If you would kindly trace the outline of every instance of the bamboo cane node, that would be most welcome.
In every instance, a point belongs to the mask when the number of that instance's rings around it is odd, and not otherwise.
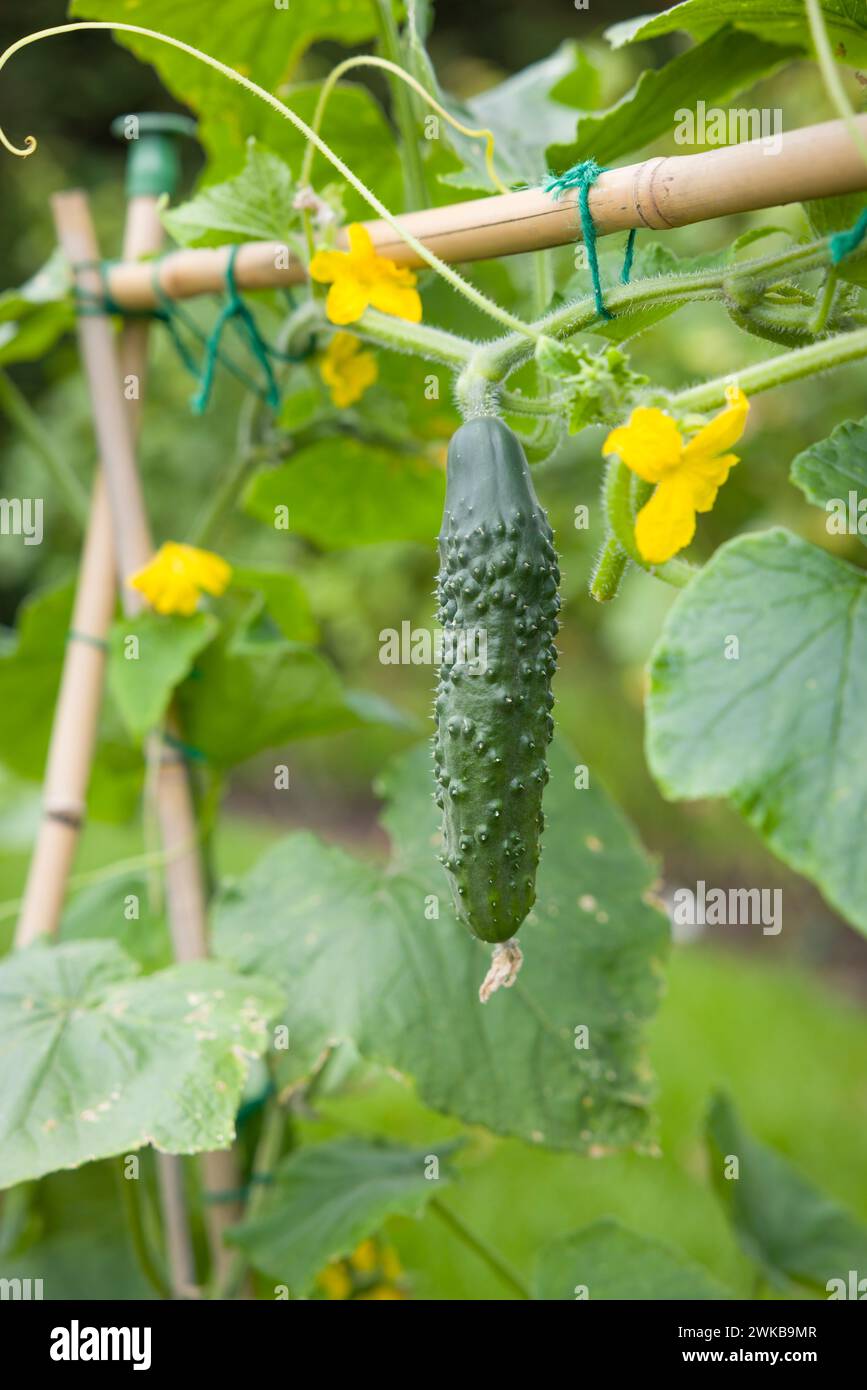
[[[662,166],[668,162],[666,157],[656,157],[637,166],[633,181],[633,200],[635,212],[645,227],[656,230],[671,229],[676,225],[667,218],[660,207],[657,192],[657,178]]]
[[[83,826],[84,817],[82,813],[66,808],[54,808],[46,807],[43,813],[44,819],[50,820],[63,825],[78,832]]]

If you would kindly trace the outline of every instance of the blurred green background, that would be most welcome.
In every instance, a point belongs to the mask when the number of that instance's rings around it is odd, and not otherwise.
[[[536,469],[537,487],[557,532],[564,573],[562,663],[555,685],[559,724],[636,825],[667,883],[783,888],[784,928],[779,938],[732,926],[674,948],[669,991],[652,1032],[652,1057],[659,1079],[661,1157],[585,1160],[534,1151],[478,1133],[462,1161],[465,1178],[454,1205],[521,1267],[542,1241],[604,1213],[680,1246],[743,1296],[751,1291],[751,1269],[739,1255],[707,1182],[699,1128],[710,1091],[727,1084],[752,1130],[787,1154],[814,1181],[867,1219],[867,944],[828,909],[817,892],[774,860],[734,813],[721,804],[666,805],[649,778],[642,751],[644,666],[674,592],[645,575],[630,575],[616,604],[602,610],[586,596],[594,546],[572,524],[577,504],[597,504],[603,432],[590,429]],[[213,545],[237,563],[289,563],[308,585],[325,648],[352,686],[379,691],[416,721],[415,733],[382,729],[299,743],[243,766],[234,776],[213,853],[222,877],[243,870],[277,834],[302,825],[377,856],[385,850],[370,784],[387,757],[427,728],[433,678],[429,668],[379,664],[380,630],[431,623],[435,545],[382,545],[332,552],[281,538],[239,513],[226,523]],[[32,161],[0,160],[0,240],[5,288],[31,275],[53,248],[49,195],[79,182],[93,197],[105,254],[117,251],[123,214],[123,151],[107,134],[111,118],[121,111],[176,108],[151,71],[102,34],[42,43],[13,60],[0,79],[0,112],[10,135],[38,134],[41,152]],[[712,515],[701,520],[695,554],[701,559],[736,532],[779,523],[856,561],[858,540],[828,538],[821,517],[786,480],[791,458],[842,420],[864,414],[863,364],[755,400],[742,456]],[[608,53],[596,14],[540,0],[532,6],[438,4],[432,51],[443,85],[466,97],[551,50],[567,36],[584,40],[603,73],[606,104],[629,87],[643,67],[676,50],[678,40]],[[207,502],[221,468],[229,465],[240,392],[224,373],[207,415],[194,419],[188,408],[189,387],[165,342],[157,335],[140,455],[157,539],[176,538]],[[46,543],[29,549],[13,538],[0,540],[0,621],[11,628],[23,597],[74,573],[80,538],[28,447],[0,418],[1,494],[46,496]],[[633,346],[633,365],[666,386],[720,374],[779,350],[742,334],[717,307],[693,306],[652,329]],[[92,469],[91,427],[71,341],[41,362],[17,366],[11,374],[83,480]],[[422,1223],[394,1222],[390,1233],[421,1297],[501,1297],[486,1270],[429,1218]],[[309,1132],[323,1136],[345,1125],[423,1141],[454,1127],[424,1111],[398,1083],[367,1076],[347,1095],[325,1099]],[[0,779],[0,889],[7,930],[22,883],[38,807],[38,787]],[[814,68],[804,61],[763,83],[740,104],[783,108],[785,129],[831,115]],[[750,226],[769,223],[804,232],[798,206],[669,233],[665,243],[686,254],[725,247]],[[140,826],[87,827],[77,869],[85,870],[141,850]],[[35,0],[0,22],[3,47],[25,31],[64,21],[59,0]],[[479,266],[474,273],[521,303],[526,270],[516,258],[503,271]],[[317,78],[344,52],[324,44],[305,60],[305,74]],[[291,791],[273,791],[273,765],[285,760],[293,770]],[[456,310],[438,289],[430,320],[445,323]],[[187,188],[194,182],[201,160],[192,146],[184,155]],[[608,2],[604,23],[627,16],[634,7]],[[676,151],[663,143],[647,153]]]

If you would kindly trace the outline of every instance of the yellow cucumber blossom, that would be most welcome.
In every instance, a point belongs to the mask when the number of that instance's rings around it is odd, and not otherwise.
[[[411,270],[400,267],[392,260],[377,254],[369,233],[362,224],[351,224],[348,229],[349,252],[322,250],[316,252],[310,263],[309,272],[313,280],[331,285],[326,300],[326,313],[330,321],[337,325],[346,325],[359,319],[369,306],[384,313],[413,322],[420,322],[422,317],[421,299],[416,289],[416,277]]]
[[[334,334],[325,352],[320,359],[319,369],[322,379],[329,388],[332,400],[335,406],[342,409],[354,404],[378,378],[378,368],[375,355],[368,351],[360,351],[361,345],[360,340],[350,333],[341,331]]]
[[[222,594],[230,582],[232,570],[227,562],[214,553],[181,543],[166,542],[160,548],[150,562],[128,579],[129,585],[143,594],[155,611],[161,614],[193,615],[202,592],[216,596]]]
[[[636,545],[643,560],[653,565],[664,563],[690,543],[695,533],[697,512],[709,512],[738,457],[728,451],[742,436],[750,403],[736,384],[726,388],[727,407],[695,432],[686,443],[672,417],[656,407],[636,407],[627,424],[610,432],[603,447],[604,456],[615,455],[641,479],[657,485],[653,494],[637,515],[635,526]]]

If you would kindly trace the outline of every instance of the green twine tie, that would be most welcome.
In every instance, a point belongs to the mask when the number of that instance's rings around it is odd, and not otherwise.
[[[592,158],[576,164],[559,176],[550,175],[542,187],[557,200],[565,192],[576,188],[582,236],[587,252],[597,316],[607,321],[613,317],[604,302],[597,252],[597,235],[589,205],[589,190],[600,174],[607,171]],[[628,284],[633,264],[636,230],[631,228],[628,235],[621,277],[621,283]]]
[[[867,208],[865,208],[852,228],[832,234],[829,244],[832,263],[836,265],[847,255],[856,249],[867,234]]]
[[[246,339],[250,351],[262,369],[266,383],[264,398],[269,406],[276,410],[280,403],[279,391],[269,359],[267,346],[262,338],[252,314],[238,291],[235,279],[235,261],[239,247],[236,243],[230,250],[226,271],[227,299],[217,318],[205,344],[205,353],[199,389],[190,402],[196,415],[204,413],[209,400],[218,358],[221,335],[224,327],[229,321],[236,321],[239,330]]]

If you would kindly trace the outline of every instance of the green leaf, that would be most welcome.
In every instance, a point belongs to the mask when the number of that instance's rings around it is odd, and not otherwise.
[[[442,1160],[453,1144],[416,1149],[358,1138],[349,1138],[304,1148],[279,1164],[263,1211],[230,1231],[228,1241],[241,1247],[256,1267],[287,1285],[296,1296],[306,1293],[318,1272],[331,1262],[351,1254],[364,1239],[377,1231],[388,1216],[419,1216],[428,1200],[450,1183],[449,1169],[441,1167],[437,1181],[425,1177],[431,1154]]]
[[[182,40],[214,57],[261,85],[267,91],[280,94],[307,48],[317,40],[330,39],[349,46],[372,38],[377,32],[375,9],[369,0],[293,0],[285,9],[269,4],[251,6],[248,0],[221,0],[218,6],[202,6],[194,0],[139,0],[129,12],[130,21]],[[155,40],[117,31],[116,39],[155,67],[166,89],[200,116],[199,137],[217,167],[233,149],[240,150],[247,135],[260,133],[249,118],[252,111],[269,109],[236,84],[198,60]],[[111,0],[71,0],[70,17],[118,20],[118,6]],[[106,45],[106,61],[111,53]]]
[[[697,90],[708,103],[722,102],[751,86],[759,78],[783,64],[796,50],[782,48],[733,29],[722,29],[703,42],[670,60],[662,68],[644,70],[635,86],[622,99],[606,111],[580,115],[575,135],[565,143],[551,144],[545,154],[552,170],[559,173],[580,161],[592,157],[603,165],[640,150],[662,136],[673,134],[679,108],[693,106]]]
[[[328,549],[387,541],[418,541],[429,543],[439,530],[445,486],[444,470],[428,459],[412,454],[400,454],[348,437],[328,437],[301,449],[277,468],[263,468],[253,476],[242,499],[247,512],[273,526],[281,508],[288,508],[288,529]]]
[[[42,267],[21,287],[0,293],[0,366],[17,361],[33,360],[42,356],[74,325],[74,311],[69,289],[69,272],[62,254],[57,250]]]
[[[668,932],[665,918],[646,899],[653,872],[626,825],[600,789],[574,790],[575,757],[561,744],[554,744],[545,807],[547,822],[536,906],[520,934],[525,961],[515,986],[481,1006],[477,993],[490,959],[489,949],[471,936],[452,914],[444,872],[435,857],[439,840],[427,746],[397,762],[380,791],[389,801],[385,822],[394,849],[387,873],[303,834],[291,836],[272,849],[218,906],[214,948],[243,968],[263,971],[286,988],[290,1046],[279,1062],[282,1085],[300,1081],[340,1040],[351,1040],[364,1058],[412,1077],[426,1105],[535,1143],[594,1153],[640,1144],[647,1138],[649,1079],[642,1054],[642,1025],[655,1009]],[[588,1026],[589,1048],[576,1047],[580,1025]]]
[[[687,0],[655,16],[641,16],[615,25],[606,31],[606,36],[615,48],[627,43],[642,41],[679,30],[685,31],[702,40],[726,24],[733,24],[749,33],[779,44],[794,45],[806,51],[812,46],[803,0]],[[863,0],[823,0],[822,8],[829,37],[840,58],[853,65],[867,64],[867,3]]]
[[[389,208],[402,207],[402,173],[395,153],[393,132],[381,106],[369,88],[358,83],[343,82],[331,92],[320,130],[321,137]],[[297,129],[260,102],[249,96],[243,114],[246,130],[257,135],[266,146],[284,159],[298,178],[308,141]],[[363,220],[372,216],[368,202],[341,178],[328,160],[317,152],[311,166],[311,182],[320,192],[336,183],[342,195],[346,221]],[[283,101],[309,125],[312,121],[321,91],[321,82],[294,85],[282,94]],[[221,154],[221,167],[227,168],[235,159],[228,144]]]
[[[307,590],[296,575],[288,571],[234,566],[232,573],[231,588],[261,595],[266,610],[283,636],[289,640],[301,642],[314,642],[318,635],[318,629],[311,611]]]
[[[789,1279],[830,1292],[829,1281],[839,1279],[848,1290],[849,1272],[867,1270],[867,1229],[842,1207],[810,1183],[779,1154],[756,1139],[743,1127],[730,1100],[724,1095],[714,1097],[707,1120],[707,1137],[712,1180],[736,1235],[746,1254],[761,1267],[767,1278],[777,1286],[788,1287]],[[738,1160],[737,1177],[731,1177],[731,1158]]]
[[[138,979],[136,966],[114,943],[89,941],[51,947],[38,945],[0,961],[0,1187],[151,1144],[165,1152],[186,1153],[229,1147],[234,1135],[234,1117],[250,1058],[262,1055],[267,1041],[266,1020],[278,1010],[281,996],[268,981],[239,977],[215,962],[192,962]]]
[[[261,147],[252,136],[248,142],[244,168],[237,176],[222,183],[206,186],[189,201],[163,213],[163,222],[176,241],[185,246],[219,245],[248,240],[273,240],[284,242],[292,226],[300,223],[300,213],[292,208],[296,190],[289,167],[280,158]]]
[[[548,171],[545,146],[570,139],[574,126],[576,108],[595,104],[599,91],[599,77],[580,45],[567,40],[543,61],[535,62],[462,106],[446,97],[445,106],[459,119],[472,127],[491,129],[495,138],[494,164],[500,179],[506,183],[540,183]],[[485,164],[485,140],[465,137],[441,121],[440,134],[463,160],[466,167],[461,172],[444,174],[442,181],[451,186],[494,192]]]
[[[684,1301],[727,1299],[734,1296],[719,1284],[700,1266],[690,1261],[682,1253],[626,1228],[614,1219],[603,1218],[578,1231],[559,1238],[547,1245],[539,1255],[534,1286],[535,1297],[544,1300],[574,1300],[579,1297],[591,1300]]]
[[[280,639],[260,639],[243,629],[229,640],[216,641],[198,660],[195,679],[188,680],[179,690],[179,706],[186,740],[196,752],[218,767],[231,767],[261,751],[293,740],[350,729],[369,722],[399,722],[393,709],[372,697],[359,697],[344,688],[333,668],[316,651],[301,643]]]
[[[815,882],[832,905],[867,932],[867,863],[861,836],[867,809],[867,764],[862,756],[862,711],[867,701],[867,574],[779,528],[742,537],[723,545],[674,603],[652,657],[647,742],[650,769],[669,798],[727,797],[783,861]],[[739,641],[739,659],[726,659],[725,646],[731,636]]]
[[[315,381],[306,367],[292,367],[282,385],[282,398],[276,421],[282,429],[290,433],[300,432],[312,423],[318,414],[323,410],[324,398],[321,386]]]
[[[151,906],[152,887],[141,872],[127,872],[120,875],[113,873],[76,893],[64,910],[60,926],[60,940],[64,943],[83,940],[108,940],[115,943],[147,973],[167,967],[173,963],[173,952],[164,915]]]
[[[158,725],[167,709],[175,689],[190,672],[196,657],[216,635],[219,625],[213,614],[201,612],[188,616],[166,616],[144,611],[135,617],[122,619],[112,627],[109,642],[108,678],[112,693],[129,730],[135,738],[141,739]]]
[[[830,436],[800,453],[793,461],[790,472],[790,479],[810,501],[828,512],[826,524],[831,534],[847,534],[851,520],[857,524],[857,533],[863,545],[867,545],[867,416],[859,421],[847,421],[836,427]]]

